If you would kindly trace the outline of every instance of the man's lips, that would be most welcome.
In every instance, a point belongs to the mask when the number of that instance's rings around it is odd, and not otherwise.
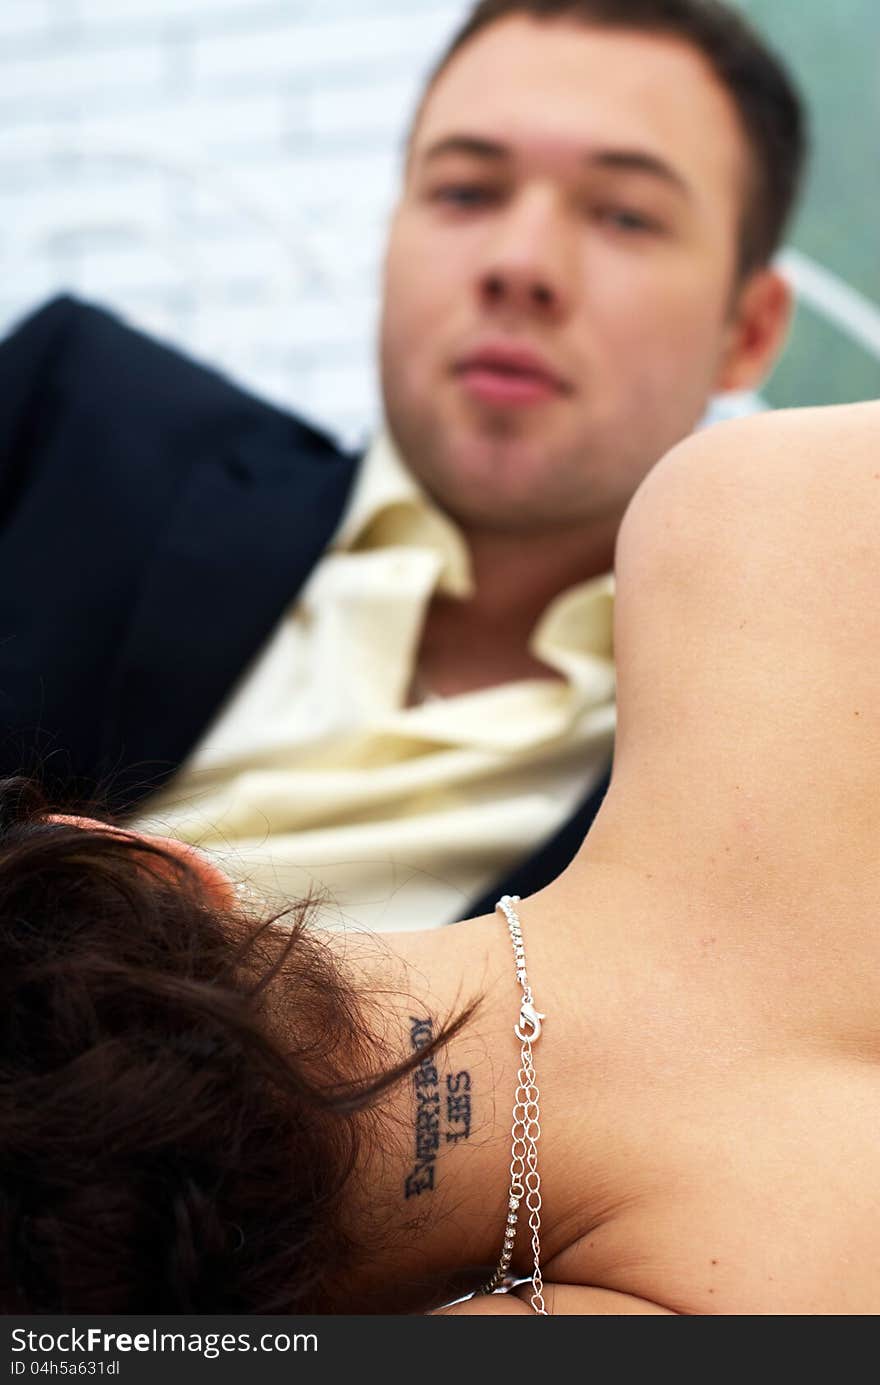
[[[486,346],[470,353],[455,364],[454,373],[470,396],[484,403],[499,405],[526,405],[539,403],[570,393],[571,387],[543,358],[526,348],[499,346]]]

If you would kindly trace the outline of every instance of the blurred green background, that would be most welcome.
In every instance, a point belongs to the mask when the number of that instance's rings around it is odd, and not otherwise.
[[[813,157],[805,195],[787,241],[797,253],[843,282],[839,286],[817,275],[816,295],[862,326],[863,335],[876,335],[877,355],[854,339],[856,329],[832,325],[820,307],[801,302],[785,357],[761,393],[774,406],[852,401],[880,395],[880,0],[739,0],[740,7],[755,23],[791,68],[805,95],[811,114]],[[861,296],[861,304],[846,288]]]

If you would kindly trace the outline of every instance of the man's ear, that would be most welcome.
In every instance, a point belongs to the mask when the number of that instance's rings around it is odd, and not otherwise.
[[[788,281],[776,270],[770,267],[753,272],[739,290],[732,310],[727,339],[715,385],[717,392],[744,391],[756,389],[769,373],[784,346],[793,310],[793,293]]]

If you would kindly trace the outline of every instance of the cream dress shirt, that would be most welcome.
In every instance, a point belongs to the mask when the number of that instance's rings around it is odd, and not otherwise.
[[[568,818],[610,758],[615,719],[612,638],[613,578],[604,576],[573,588],[552,602],[533,632],[531,651],[561,678],[522,680],[476,692],[406,706],[427,606],[436,591],[466,600],[472,586],[467,544],[452,522],[431,503],[401,462],[388,436],[381,434],[368,453],[339,528],[326,554],[189,759],[130,825],[138,830],[159,831],[211,850],[235,879],[248,884],[274,905],[312,893],[324,898],[322,920],[387,930],[434,926],[453,920],[502,873],[534,852]]]

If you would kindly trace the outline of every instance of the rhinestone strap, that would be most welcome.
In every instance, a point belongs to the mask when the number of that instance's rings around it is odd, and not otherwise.
[[[536,1010],[526,971],[521,925],[515,907],[521,897],[504,895],[495,907],[505,915],[513,945],[517,980],[522,990],[519,1021],[513,1029],[521,1044],[520,1065],[513,1113],[511,1161],[507,1221],[502,1249],[497,1269],[479,1292],[487,1294],[511,1287],[516,1281],[509,1273],[517,1230],[520,1205],[524,1201],[528,1217],[534,1266],[531,1278],[532,1285],[531,1304],[537,1314],[548,1315],[543,1296],[543,1283],[540,1262],[541,1191],[537,1160],[537,1142],[540,1137],[539,1096],[531,1047],[539,1039],[545,1015]]]

